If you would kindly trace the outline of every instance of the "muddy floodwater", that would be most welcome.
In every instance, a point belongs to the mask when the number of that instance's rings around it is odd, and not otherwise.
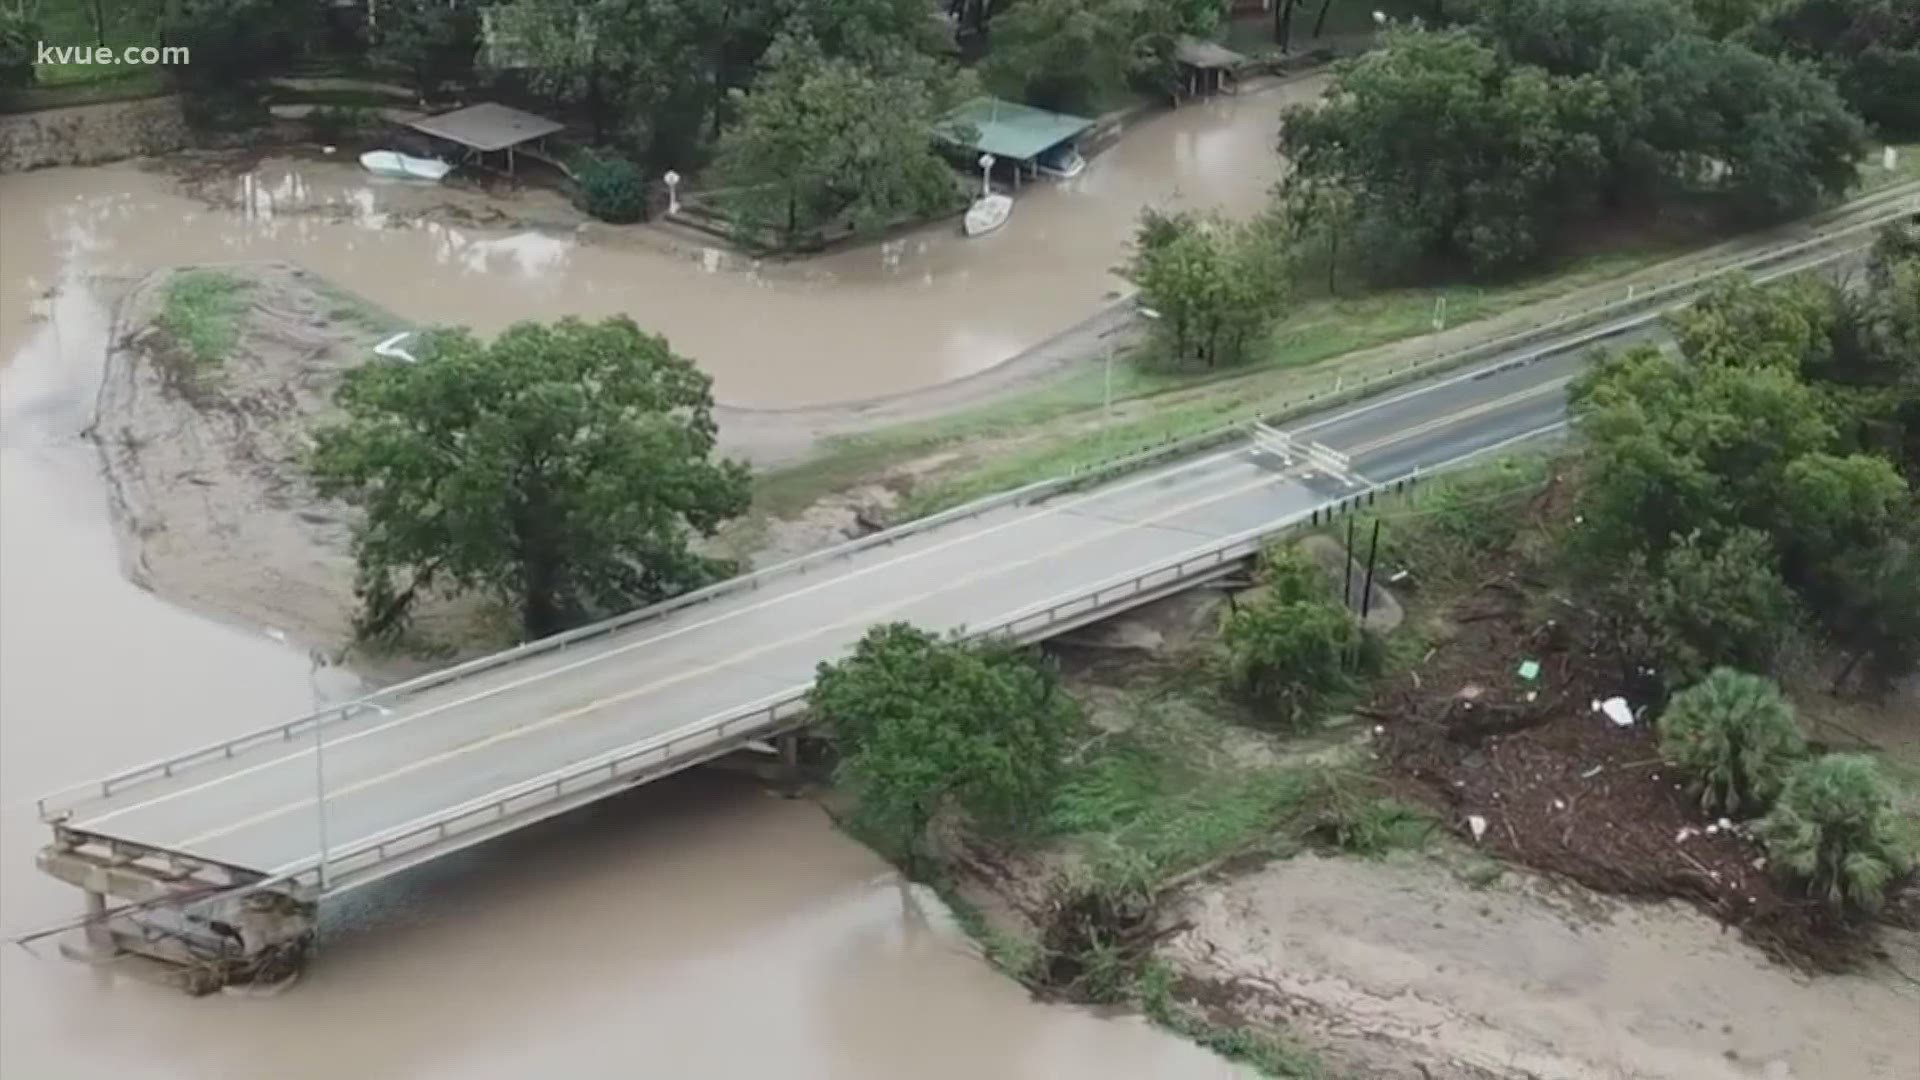
[[[968,243],[945,225],[798,264],[758,268],[702,251],[698,242],[605,237],[532,196],[525,207],[552,211],[547,227],[488,227],[489,215],[424,212],[419,190],[377,184],[335,161],[279,159],[184,186],[173,168],[125,164],[0,176],[0,714],[0,927],[11,935],[77,913],[79,894],[37,873],[31,857],[45,837],[31,804],[45,790],[291,715],[355,688],[271,637],[202,619],[154,599],[122,574],[87,425],[115,288],[165,264],[275,258],[302,264],[409,319],[495,329],[517,318],[627,313],[712,371],[722,400],[758,406],[797,405],[910,390],[988,367],[1091,313],[1120,285],[1111,274],[1140,205],[1246,210],[1260,203],[1278,168],[1271,149],[1280,107],[1318,88],[1298,83],[1144,120],[1073,185],[1029,188],[1001,233]],[[1216,1057],[1136,1020],[1039,1005],[980,961],[936,901],[905,888],[883,863],[833,830],[817,809],[724,777],[689,775],[366,891],[329,913],[320,960],[294,991],[274,999],[189,999],[63,962],[50,946],[0,949],[0,1076],[28,1078],[491,1077],[574,1076],[921,1078],[1224,1077],[1235,1073]]]

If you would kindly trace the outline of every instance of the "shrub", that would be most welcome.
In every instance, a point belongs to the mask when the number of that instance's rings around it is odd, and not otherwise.
[[[593,217],[612,223],[630,223],[642,220],[646,212],[646,186],[638,167],[626,159],[591,157],[580,161],[575,167],[575,178],[580,190],[582,208]]]
[[[1277,710],[1283,722],[1301,723],[1321,696],[1346,684],[1344,662],[1361,634],[1355,618],[1339,604],[1327,599],[1287,600],[1276,594],[1237,608],[1227,618],[1223,634],[1227,650],[1228,678],[1234,689],[1254,703]]]
[[[1708,812],[1736,813],[1763,810],[1779,791],[1789,768],[1805,754],[1805,744],[1796,725],[1793,710],[1770,681],[1723,667],[1713,670],[1703,681],[1675,695],[1657,724],[1662,757],[1694,778],[1700,789],[1701,807]]]
[[[1809,893],[1836,907],[1850,905],[1870,911],[1879,908],[1889,887],[1913,868],[1914,852],[1911,838],[1902,834],[1890,789],[1878,773],[1872,760],[1862,755],[1833,754],[1801,763],[1789,774],[1775,807],[1762,823],[1760,833],[1775,867],[1806,883]]]

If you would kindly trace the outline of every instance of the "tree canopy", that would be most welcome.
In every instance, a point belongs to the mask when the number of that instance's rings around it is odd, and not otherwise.
[[[1897,237],[1883,241],[1862,291],[1824,284],[1719,286],[1674,319],[1678,358],[1645,346],[1603,359],[1571,392],[1586,468],[1574,546],[1602,578],[1616,576],[1628,560],[1637,560],[1654,581],[1637,602],[1681,680],[1716,662],[1763,666],[1802,610],[1811,614],[1833,641],[1883,675],[1908,670],[1920,656],[1920,505],[1913,488],[1912,434],[1898,426],[1913,416],[1920,385],[1909,376],[1916,359],[1879,358],[1875,349],[1903,349],[1899,334],[1884,336],[1878,321],[1886,308],[1920,303],[1920,296],[1885,296],[1912,283],[1905,248]]]
[[[518,323],[485,344],[463,331],[436,331],[423,345],[419,363],[373,363],[351,372],[337,396],[346,419],[319,432],[311,466],[321,493],[350,498],[365,511],[353,541],[363,608],[356,625],[366,635],[390,633],[403,626],[416,598],[437,587],[492,593],[514,606],[529,638],[549,634],[592,616],[658,599],[705,583],[730,566],[692,551],[689,534],[707,535],[748,506],[748,471],[738,463],[711,460],[716,432],[708,377],[625,317],[598,322]]]
[[[1151,327],[1174,364],[1197,363],[1210,369],[1249,359],[1274,317],[1286,282],[1274,243],[1260,223],[1234,223],[1219,217],[1188,214],[1164,215],[1150,209],[1143,214],[1125,273],[1139,288],[1138,302],[1158,314]]]
[[[1289,197],[1335,188],[1350,192],[1349,214],[1375,269],[1400,273],[1434,264],[1490,275],[1535,262],[1597,209],[1707,192],[1735,219],[1774,220],[1804,212],[1852,184],[1865,130],[1828,79],[1807,65],[1763,54],[1738,41],[1706,36],[1686,7],[1663,0],[1487,0],[1467,26],[1441,31],[1402,28],[1386,35],[1381,47],[1343,66],[1324,103],[1287,110],[1280,145],[1294,165],[1285,185]]]
[[[859,797],[858,816],[874,838],[897,854],[912,857],[934,815],[950,803],[963,809],[985,827],[1005,829],[1038,817],[1060,774],[1066,735],[1076,715],[1071,699],[1058,689],[1054,673],[1031,655],[1006,646],[953,642],[901,622],[873,627],[846,660],[821,665],[809,701],[810,710],[829,721],[842,754],[841,770]]]
[[[775,49],[773,63],[739,99],[740,121],[722,138],[716,170],[726,207],[750,238],[769,232],[790,249],[836,225],[858,234],[883,228],[905,218],[929,213],[963,201],[953,172],[936,153],[929,133],[938,112],[927,82],[907,74],[878,74],[848,61],[826,58],[810,38],[785,41]]]

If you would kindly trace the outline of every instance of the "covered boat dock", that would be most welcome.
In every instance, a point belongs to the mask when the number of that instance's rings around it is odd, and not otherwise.
[[[1016,187],[1023,172],[1032,175],[1037,171],[1037,159],[1046,152],[1075,139],[1095,125],[1092,119],[1049,111],[989,97],[979,97],[960,105],[935,124],[935,137],[950,146],[992,156],[996,161],[1012,165]]]
[[[1237,90],[1239,73],[1248,62],[1247,57],[1216,43],[1182,35],[1176,42],[1174,55],[1180,76],[1179,93],[1187,97],[1202,97]]]
[[[478,159],[483,163],[487,154],[504,153],[506,173],[513,174],[516,149],[542,160],[552,161],[544,152],[543,142],[546,137],[564,130],[564,124],[490,101],[411,121],[408,126],[426,135],[460,145],[467,150],[463,161]]]

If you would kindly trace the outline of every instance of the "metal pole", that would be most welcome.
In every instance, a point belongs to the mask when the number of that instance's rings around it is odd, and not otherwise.
[[[1371,590],[1375,569],[1378,542],[1381,523],[1377,516],[1373,524],[1372,537],[1366,567],[1361,610],[1361,619],[1363,627],[1366,619],[1370,613]]]
[[[1106,343],[1104,362],[1104,377],[1102,442],[1105,443],[1111,420],[1112,390],[1112,368],[1114,356],[1113,346],[1110,340]]]
[[[327,866],[329,843],[325,802],[324,743],[324,720],[318,715],[323,706],[317,673],[326,665],[326,658],[316,649],[310,653],[310,683],[314,706],[314,751],[317,831],[318,847],[317,875],[319,892],[324,893],[328,884]]]
[[[1354,561],[1353,549],[1355,520],[1349,517],[1346,541],[1343,549],[1345,565],[1343,589],[1343,606],[1351,610],[1353,605],[1352,588]]]

